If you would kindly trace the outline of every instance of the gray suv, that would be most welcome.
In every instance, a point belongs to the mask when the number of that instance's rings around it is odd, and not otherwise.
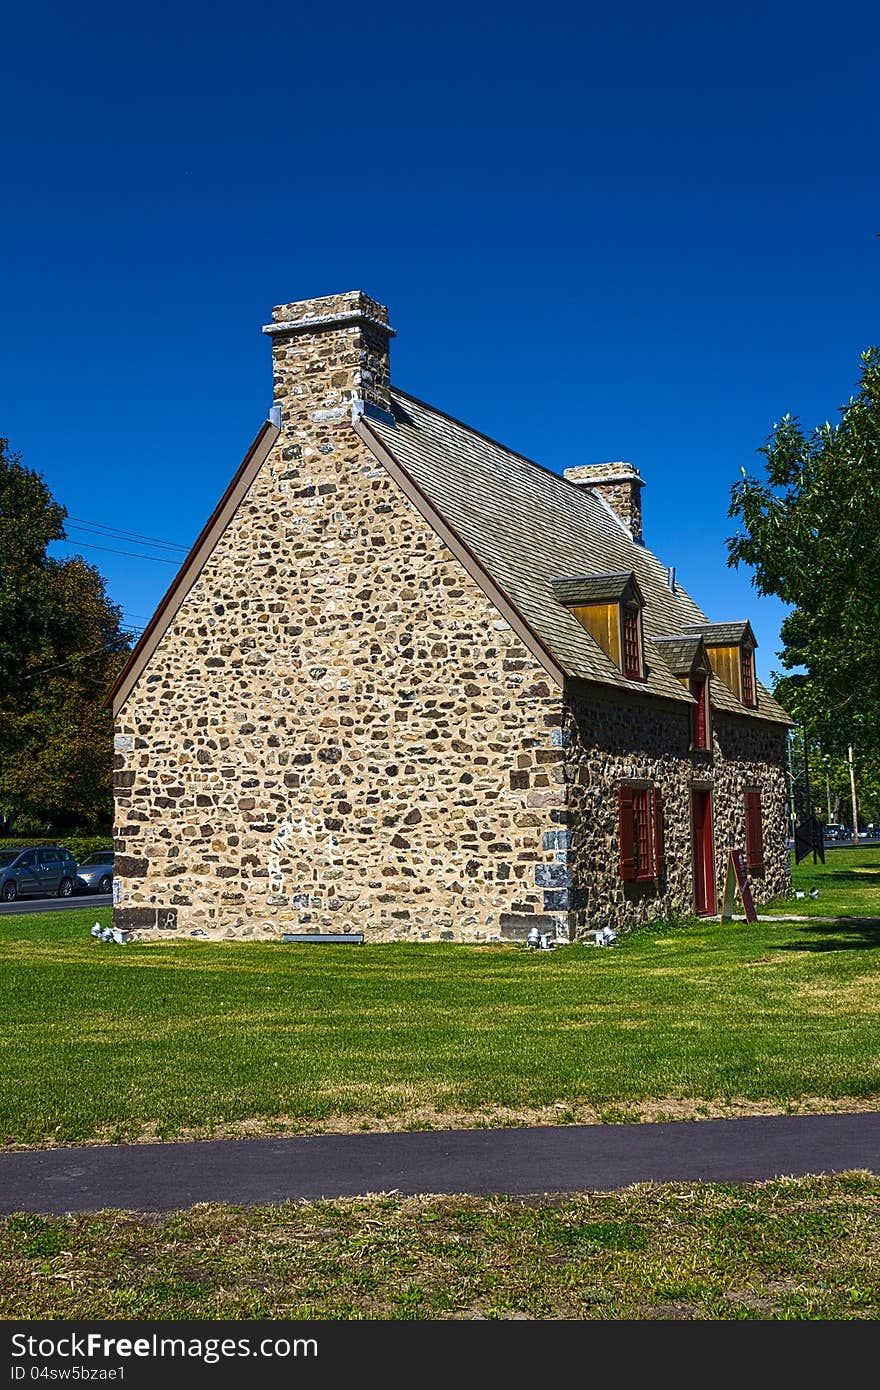
[[[75,858],[69,850],[53,846],[43,846],[0,851],[0,901],[11,902],[23,896],[45,897],[52,895],[67,897],[72,896],[77,880],[77,867]]]

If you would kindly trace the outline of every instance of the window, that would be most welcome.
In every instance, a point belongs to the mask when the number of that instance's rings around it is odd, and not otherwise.
[[[755,688],[754,659],[754,652],[749,648],[745,647],[741,649],[741,678],[742,702],[747,706],[754,708],[757,704]]]
[[[763,833],[761,799],[760,791],[755,790],[745,792],[746,846],[746,856],[747,864],[750,869],[762,869],[764,865]]]
[[[620,873],[623,880],[644,882],[659,879],[665,871],[664,854],[664,834],[662,800],[659,790],[652,787],[624,785],[619,788]]]
[[[690,692],[696,704],[692,711],[692,745],[694,749],[704,750],[710,748],[709,731],[708,682],[705,676],[690,678]]]
[[[622,610],[623,642],[623,673],[629,679],[643,679],[640,613],[637,607],[626,605]]]

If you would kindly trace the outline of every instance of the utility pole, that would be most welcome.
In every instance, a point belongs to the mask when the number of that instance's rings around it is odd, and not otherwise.
[[[848,760],[852,802],[853,832],[852,836],[854,845],[858,845],[858,811],[852,745],[848,745]]]

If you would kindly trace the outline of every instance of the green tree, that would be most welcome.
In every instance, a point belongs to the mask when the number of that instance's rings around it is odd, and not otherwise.
[[[102,703],[130,645],[121,627],[121,611],[108,600],[100,573],[79,556],[60,559],[48,556],[49,543],[64,538],[65,509],[54,500],[43,479],[9,451],[7,439],[0,437],[0,817],[22,828],[96,828],[109,820],[112,794],[112,718]]]
[[[774,685],[774,695],[799,723],[791,732],[788,765],[791,797],[798,819],[804,814],[807,803],[805,788],[803,734],[807,730],[812,804],[821,820],[852,825],[850,772],[846,750],[835,743],[830,747],[822,742],[820,728],[823,723],[833,724],[833,720],[816,719],[817,700],[810,688],[809,677],[798,673],[779,677]],[[880,820],[880,748],[854,749],[854,765],[860,822],[877,824]]]
[[[792,607],[782,625],[782,666],[803,675],[799,688],[799,713],[827,753],[840,753],[851,743],[863,756],[872,756],[880,746],[880,413],[880,348],[871,348],[861,355],[860,391],[841,410],[840,422],[823,424],[806,435],[797,419],[786,414],[760,450],[766,460],[764,480],[746,474],[733,488],[730,513],[739,523],[736,535],[728,541],[729,564],[752,566],[758,592],[777,596]]]

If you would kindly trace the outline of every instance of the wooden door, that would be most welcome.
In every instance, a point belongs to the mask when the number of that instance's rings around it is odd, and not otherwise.
[[[692,804],[693,844],[695,899],[697,913],[702,916],[714,915],[717,909],[716,899],[711,804],[711,794],[709,790],[693,789],[691,794]]]

